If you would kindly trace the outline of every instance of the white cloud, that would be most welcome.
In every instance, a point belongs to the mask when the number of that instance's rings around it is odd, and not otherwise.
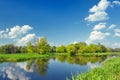
[[[110,3],[110,2],[106,0],[102,0],[97,4],[99,5],[94,5],[89,11],[89,12],[93,12],[104,11],[107,9]]]
[[[32,26],[27,25],[21,26],[21,27],[17,25],[17,26],[9,28],[11,29],[6,28],[5,30],[0,30],[0,38],[1,42],[3,39],[7,41],[9,41],[9,43],[12,43],[19,46],[25,45],[28,41],[33,41],[33,39],[37,38],[35,34],[33,33],[34,34],[29,34],[28,31],[34,28],[30,27]],[[0,42],[0,44],[2,44],[3,45],[7,43]]]
[[[17,26],[10,28],[11,29],[6,28],[6,30],[0,30],[0,38],[9,38],[14,39],[19,37],[27,33],[29,33],[27,32],[33,28],[28,25],[21,26],[21,27],[17,25]]]
[[[114,48],[120,48],[120,43],[118,42],[116,42],[112,44],[111,47]]]
[[[97,4],[99,5],[95,5],[88,11],[91,13],[87,18],[86,16],[85,20],[90,21],[101,21],[109,19],[108,18],[108,14],[105,12],[108,7],[110,4],[110,2],[106,0],[102,0]]]
[[[108,29],[109,30],[110,30],[116,27],[116,26],[117,25],[113,24],[109,26]]]
[[[0,38],[7,38],[8,36],[7,31],[8,33],[8,29],[4,30],[1,30],[0,33]]]
[[[115,29],[114,32],[115,32],[115,36],[120,37],[120,29]]]
[[[93,29],[94,30],[100,30],[105,28],[106,27],[106,23],[100,23],[96,25],[95,26]]]
[[[27,33],[28,31],[32,29],[33,28],[28,25],[25,25],[21,27],[20,26],[16,26],[10,29],[10,32],[8,34],[10,38],[16,38],[22,35]]]
[[[97,12],[93,14],[90,14],[87,18],[86,16],[85,20],[90,21],[96,21],[107,20],[108,18],[107,13],[105,12]]]
[[[96,31],[93,31],[91,32],[89,37],[87,41],[86,41],[89,45],[89,43],[93,43],[94,41],[98,41],[103,40],[107,37],[105,36],[109,36],[111,34],[107,32],[105,33],[103,33],[99,31],[94,30]]]
[[[21,46],[27,45],[25,44],[30,41],[33,42],[36,37],[36,35],[34,34],[28,34],[24,37],[23,37],[17,41],[16,45]]]
[[[111,3],[118,5],[120,5],[120,1],[116,1],[118,0],[114,1]]]

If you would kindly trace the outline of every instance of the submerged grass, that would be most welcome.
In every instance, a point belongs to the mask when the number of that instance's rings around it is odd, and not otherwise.
[[[120,80],[120,57],[116,58],[114,58],[104,62],[102,67],[100,67],[92,69],[86,73],[78,74],[77,76],[73,75],[72,76],[72,80]]]

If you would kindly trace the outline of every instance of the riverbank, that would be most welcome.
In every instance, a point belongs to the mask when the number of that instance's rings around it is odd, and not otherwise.
[[[49,53],[41,55],[39,54],[33,54],[25,53],[23,54],[0,54],[0,62],[5,62],[14,61],[14,62],[18,61],[22,61],[32,59],[41,58],[45,57],[44,58],[46,57],[57,56],[67,56],[70,54],[66,53]],[[120,56],[120,53],[116,52],[118,53],[114,52],[115,53],[90,53],[78,54],[74,56],[84,56],[88,57],[93,56],[103,56],[112,55],[116,55]]]
[[[73,75],[72,78],[72,80],[120,80],[120,57],[116,57],[118,58],[114,58],[104,62],[102,67],[100,67],[92,69],[86,73],[79,74],[76,76]]]
[[[49,55],[47,54],[43,55],[37,54],[31,54],[25,53],[23,54],[0,54],[0,62],[7,62],[11,61],[15,62],[18,61],[22,61],[32,59],[41,58],[45,57],[49,57]]]

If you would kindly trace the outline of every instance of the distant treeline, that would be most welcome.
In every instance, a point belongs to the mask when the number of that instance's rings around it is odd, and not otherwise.
[[[35,53],[41,54],[52,53],[69,53],[74,55],[75,54],[82,53],[80,54],[87,53],[96,53],[111,52],[120,52],[120,48],[115,48],[115,49],[107,47],[99,43],[100,44],[92,44],[88,45],[84,42],[80,42],[73,44],[69,44],[66,46],[63,45],[59,46],[50,46],[47,41],[46,38],[42,38],[35,43],[34,44],[34,45],[30,42],[27,43],[26,46],[16,46],[12,44],[11,44],[0,46],[0,53],[10,53],[8,54],[13,53],[32,53],[30,54]]]

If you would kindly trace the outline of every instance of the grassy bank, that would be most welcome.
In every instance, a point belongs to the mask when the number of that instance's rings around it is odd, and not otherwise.
[[[108,52],[104,53],[80,53],[76,55],[88,56],[100,56],[111,55],[115,55],[120,56],[120,52]]]
[[[18,61],[22,61],[30,59],[34,59],[44,57],[49,57],[49,55],[48,54],[44,55],[36,54],[29,54],[25,53],[27,54],[0,54],[0,62],[5,62],[14,61],[14,62]]]
[[[79,74],[76,76],[72,76],[72,80],[120,80],[120,57],[116,58],[114,58],[109,60],[105,62],[104,62],[102,67],[92,69],[86,73]]]
[[[0,54],[0,62],[4,62],[7,61],[5,62],[12,61],[22,61],[30,59],[34,59],[43,57],[47,57],[58,56],[66,56],[64,55],[68,56],[70,54],[68,53],[49,53],[41,55],[39,54],[33,54],[26,53],[22,54]],[[120,53],[86,53],[82,54],[78,54],[75,56],[86,56],[88,57],[91,56],[89,57],[94,56],[99,56],[112,55],[120,55]]]

